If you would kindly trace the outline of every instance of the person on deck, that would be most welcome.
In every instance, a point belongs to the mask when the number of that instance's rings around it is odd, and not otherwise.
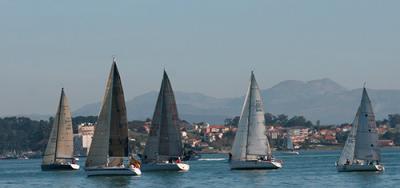
[[[178,157],[178,159],[174,162],[178,163],[181,163],[182,162],[180,157]]]

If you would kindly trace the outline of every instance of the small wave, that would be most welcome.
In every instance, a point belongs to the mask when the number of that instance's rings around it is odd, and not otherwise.
[[[227,159],[224,158],[201,158],[197,160],[201,161],[222,161]]]

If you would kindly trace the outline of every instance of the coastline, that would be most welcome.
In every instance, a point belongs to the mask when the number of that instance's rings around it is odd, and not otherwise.
[[[336,146],[321,146],[313,148],[305,149],[301,149],[297,151],[329,151],[342,150],[343,146],[342,145],[338,145]],[[205,151],[196,151],[196,153],[201,154],[226,154],[230,153],[230,150],[207,150]],[[382,150],[390,150],[399,149],[400,151],[400,146],[384,146],[386,147],[381,147]],[[273,150],[273,152],[283,152],[286,150]]]

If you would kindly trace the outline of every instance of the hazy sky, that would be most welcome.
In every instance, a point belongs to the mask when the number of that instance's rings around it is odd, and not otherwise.
[[[111,65],[111,56],[116,54],[127,100],[149,91],[158,90],[161,82],[163,68],[166,68],[175,90],[191,92],[198,92],[217,97],[234,97],[244,95],[248,83],[250,71],[254,70],[260,87],[267,88],[287,79],[310,80],[328,77],[350,89],[361,87],[363,82],[367,80],[369,88],[400,89],[400,1],[348,1],[326,1],[316,0],[312,1],[222,0],[185,0],[101,1],[97,0],[87,1],[0,0],[0,115],[41,113],[46,115],[55,113],[61,87],[65,87],[72,109],[76,109],[86,104],[100,101],[104,93],[105,82]]]

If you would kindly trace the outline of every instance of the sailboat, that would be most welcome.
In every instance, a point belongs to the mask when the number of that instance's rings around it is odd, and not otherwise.
[[[104,96],[100,113],[98,119],[93,138],[85,166],[85,170],[88,176],[97,176],[120,175],[133,176],[141,174],[140,167],[129,164],[125,164],[125,160],[129,155],[129,144],[127,122],[127,116],[124,95],[121,80],[116,63],[115,58],[114,57],[106,88],[105,94]]]
[[[230,157],[230,169],[277,169],[282,167],[281,161],[275,160],[273,157],[266,133],[264,113],[264,106],[259,88],[254,75],[252,71],[251,76],[250,83],[243,107],[239,122]]]
[[[338,162],[336,164],[337,169],[339,172],[360,171],[384,171],[384,166],[380,162],[381,158],[380,154],[380,150],[378,146],[378,136],[375,118],[370,100],[365,87],[364,86],[363,90],[361,102],[355,117],[352,128],[347,139]]]
[[[71,114],[68,103],[68,100],[66,96],[63,88],[61,89],[61,95],[58,108],[55,116],[53,125],[43,158],[41,166],[41,169],[45,171],[50,170],[78,170],[80,166],[74,162],[76,161],[73,155],[73,135]]]
[[[179,120],[176,102],[170,81],[167,74],[164,69],[163,78],[155,109],[152,121],[149,136],[145,148],[142,160],[143,162],[142,171],[188,171],[190,167],[182,161],[184,152],[183,151],[182,141],[179,126]]]
[[[286,139],[286,147],[287,151],[283,152],[286,154],[295,155],[299,155],[299,152],[297,151],[295,151],[293,144],[292,139],[290,134],[287,134]]]

